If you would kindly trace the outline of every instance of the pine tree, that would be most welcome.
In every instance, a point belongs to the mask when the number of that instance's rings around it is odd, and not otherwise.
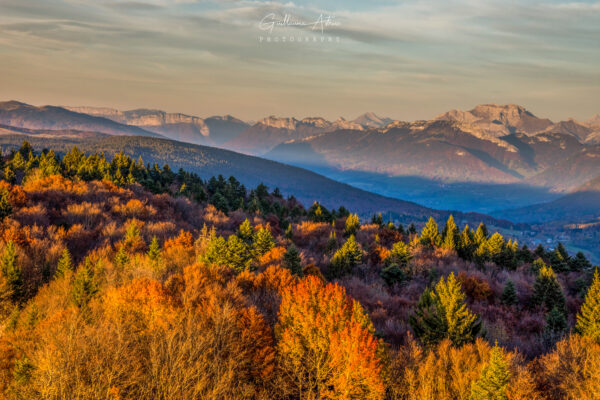
[[[543,259],[545,257],[546,253],[544,248],[540,243],[536,248],[534,252],[538,257],[539,258]]]
[[[268,228],[260,228],[257,232],[255,237],[254,244],[254,253],[255,257],[260,257],[269,251],[275,246],[274,241],[270,231]]]
[[[563,245],[559,241],[557,248],[553,252],[549,254],[549,260],[550,264],[555,271],[560,273],[561,272],[565,272],[569,270],[569,264],[570,258]]]
[[[390,286],[392,286],[397,283],[402,283],[406,278],[406,274],[402,268],[394,263],[388,265],[384,265],[380,273],[381,278]]]
[[[582,271],[586,270],[591,269],[592,265],[582,252],[581,251],[577,253],[576,253],[575,257],[572,257],[569,261],[569,266],[570,270],[575,271]]]
[[[237,236],[235,235],[230,235],[227,241],[225,254],[226,264],[237,272],[241,272],[245,270],[251,270],[252,259],[249,245]]]
[[[476,315],[469,310],[465,302],[466,296],[462,290],[460,283],[452,272],[445,281],[443,276],[435,287],[436,299],[445,318],[448,329],[448,337],[455,345],[459,346],[465,343],[473,341],[478,334],[481,328],[481,323]]]
[[[390,254],[385,261],[387,265],[396,264],[402,269],[406,268],[412,257],[408,247],[404,242],[401,241],[394,243],[390,251]]]
[[[496,343],[492,349],[490,355],[490,359],[488,363],[482,370],[479,379],[473,384],[471,392],[471,400],[503,400],[508,399],[507,392],[508,384],[511,376],[506,359],[502,351]]]
[[[353,268],[361,262],[362,262],[362,251],[355,239],[354,235],[351,235],[341,248],[336,251],[331,261],[331,271],[334,277],[340,277],[351,272]]]
[[[4,188],[1,192],[0,197],[0,221],[2,221],[13,212],[12,207],[10,200],[8,190]]]
[[[121,245],[116,255],[115,256],[115,265],[121,269],[125,267],[129,261],[129,258],[124,245]]]
[[[448,250],[457,250],[458,246],[460,242],[460,237],[459,230],[455,223],[452,215],[450,215],[442,232],[442,236],[443,240],[442,247]]]
[[[346,236],[355,235],[360,227],[360,224],[359,219],[357,214],[351,214],[346,218],[345,225],[345,231],[344,235]]]
[[[98,291],[94,278],[91,262],[87,258],[82,265],[77,270],[74,280],[71,294],[73,303],[79,308],[83,309],[87,308],[87,305],[91,299]]]
[[[512,281],[508,281],[505,286],[503,291],[501,295],[501,303],[507,306],[512,306],[517,304],[518,303],[518,299],[514,284]]]
[[[414,224],[415,223],[411,223],[407,231],[409,235],[412,235],[417,234],[417,230]]]
[[[303,275],[300,255],[298,250],[294,244],[291,244],[284,255],[284,267],[290,270],[294,275],[301,276]]]
[[[488,231],[486,225],[482,223],[481,222],[475,233],[475,237],[474,238],[475,242],[478,246],[487,241],[488,233]]]
[[[227,251],[227,241],[221,236],[217,236],[214,227],[213,227],[210,232],[205,244],[202,244],[199,250],[199,260],[204,263],[210,266],[227,266],[227,261],[226,253]]]
[[[500,233],[496,232],[487,240],[487,253],[489,257],[493,260],[497,258],[502,252],[505,244],[504,239]]]
[[[586,294],[584,302],[578,315],[577,314],[576,331],[583,336],[589,337],[593,338],[596,342],[600,343],[600,278],[598,269],[596,267],[592,283]]]
[[[546,337],[551,338],[555,341],[563,337],[567,329],[567,322],[565,314],[563,310],[559,310],[556,306],[546,315],[546,325],[544,331]]]
[[[216,209],[225,213],[229,212],[229,205],[225,197],[219,192],[217,192],[211,197],[210,202]]]
[[[14,184],[16,181],[16,175],[10,165],[7,165],[4,170],[4,178],[7,182],[12,183]]]
[[[476,315],[467,308],[465,301],[466,296],[462,291],[461,285],[452,272],[446,280],[442,277],[436,286],[433,292],[426,291],[421,298],[415,314],[411,316],[409,321],[417,338],[427,345],[435,344],[444,338],[450,339],[454,345],[458,346],[473,341],[480,331],[481,323]]]
[[[65,248],[62,253],[57,265],[55,277],[60,278],[69,275],[73,270],[72,259],[68,248]]]
[[[43,176],[60,175],[60,166],[55,154],[51,149],[50,151],[45,153],[40,156],[39,168]]]
[[[475,240],[473,231],[470,228],[468,223],[463,230],[460,236],[460,241],[458,251],[459,256],[465,259],[469,260],[471,259],[476,248]]]
[[[148,250],[147,255],[151,261],[158,261],[161,257],[161,250],[156,236],[153,236],[153,237],[149,246],[149,250]]]
[[[566,312],[565,305],[565,299],[560,285],[554,272],[550,266],[543,265],[540,269],[534,285],[533,300],[535,304],[543,307],[547,311],[549,311],[556,307],[559,310],[564,313]]]
[[[21,268],[16,252],[16,248],[13,241],[9,240],[6,244],[2,257],[0,260],[0,270],[3,280],[0,296],[3,298],[8,298],[16,302],[20,301],[24,293],[24,285]]]
[[[534,260],[531,267],[532,272],[536,273],[534,274],[539,274],[539,272],[542,268],[546,268],[547,267],[543,260],[541,258],[537,258],[539,259]]]
[[[427,288],[420,297],[415,312],[409,318],[409,322],[416,338],[426,347],[433,347],[447,337],[448,328],[442,311],[439,306],[433,291]]]
[[[441,242],[441,236],[438,230],[438,226],[434,219],[431,216],[423,229],[419,240],[421,244],[429,248],[436,247],[440,246]]]
[[[248,219],[245,219],[239,227],[237,232],[237,236],[246,243],[249,244],[254,240],[254,229],[250,223]]]

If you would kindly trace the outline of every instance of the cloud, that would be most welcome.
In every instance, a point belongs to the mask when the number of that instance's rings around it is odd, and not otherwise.
[[[88,79],[83,83],[103,94],[111,84],[115,99],[129,98],[152,103],[133,105],[159,107],[163,102],[173,108],[199,103],[226,108],[227,102],[237,109],[220,110],[254,119],[275,111],[273,107],[293,113],[295,109],[331,109],[320,114],[340,114],[345,107],[358,114],[364,101],[370,101],[368,109],[405,107],[410,98],[425,102],[419,106],[424,109],[439,107],[425,99],[432,93],[449,102],[459,94],[462,98],[493,100],[510,97],[510,91],[520,90],[548,94],[546,88],[561,82],[565,91],[593,103],[592,92],[598,86],[600,58],[600,2],[465,0],[421,0],[387,1],[328,0],[317,3],[301,1],[215,0],[178,1],[158,0],[3,0],[0,6],[0,52],[11,61],[0,65],[0,72],[10,73],[14,88],[27,87],[27,93],[36,93],[33,82],[48,88],[46,93],[61,93],[61,85],[75,85],[78,79]],[[300,20],[314,21],[321,15],[332,15],[341,25],[325,29],[324,35],[339,37],[340,43],[260,43],[258,23],[269,12],[291,15]],[[272,35],[302,37],[315,34],[309,27],[282,27]],[[553,110],[574,109],[557,91]],[[320,88],[327,93],[307,101],[309,95],[305,88]],[[251,103],[244,108],[242,100],[233,97],[246,96],[253,92]],[[581,112],[592,114],[592,105],[584,105]],[[149,84],[146,89],[127,80]],[[40,77],[25,85],[31,75]]]

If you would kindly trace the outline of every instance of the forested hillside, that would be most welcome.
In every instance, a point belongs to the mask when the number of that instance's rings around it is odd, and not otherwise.
[[[75,148],[58,158],[56,149],[37,151],[27,143],[4,158],[0,186],[0,399],[511,399],[597,399],[600,395],[600,278],[583,254],[568,254],[563,247],[530,249],[485,227],[457,226],[452,216],[439,226],[432,217],[422,229],[391,223],[377,214],[367,221],[341,206],[331,210],[318,203],[305,207],[293,197],[284,198],[278,189],[259,185],[249,190],[234,177],[205,179],[189,171],[145,163],[124,154],[84,154]]]
[[[67,154],[75,145],[85,154],[100,153],[113,154],[121,152],[137,160],[141,157],[144,162],[156,163],[160,166],[168,163],[175,171],[181,168],[195,173],[205,180],[217,175],[234,176],[245,185],[254,187],[262,183],[279,188],[285,195],[293,195],[306,205],[317,201],[327,207],[338,207],[342,205],[352,209],[363,217],[369,217],[374,213],[381,213],[401,222],[425,222],[429,216],[448,218],[449,211],[434,210],[411,202],[382,196],[340,183],[310,171],[272,161],[215,148],[188,144],[175,141],[136,136],[132,137],[102,136],[95,138],[60,137],[56,138],[16,135],[0,136],[0,146],[6,151],[19,148],[25,139],[38,149],[51,148],[58,154]],[[457,218],[475,223],[485,219],[486,223],[504,227],[519,226],[505,220],[497,220],[486,215],[471,213],[456,213]]]

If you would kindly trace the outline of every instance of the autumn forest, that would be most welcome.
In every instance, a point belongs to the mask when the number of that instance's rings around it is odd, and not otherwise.
[[[424,226],[404,225],[385,220],[380,214],[364,221],[342,205],[330,210],[317,202],[306,205],[262,184],[248,189],[235,178],[219,176],[206,180],[191,172],[144,162],[122,154],[85,154],[76,148],[63,155],[25,143],[0,161],[0,399],[158,399],[162,400],[221,399],[396,399],[433,400],[600,399],[600,275],[583,253],[569,254],[564,246],[529,248],[484,226],[459,226],[452,217],[442,222],[431,218]]]

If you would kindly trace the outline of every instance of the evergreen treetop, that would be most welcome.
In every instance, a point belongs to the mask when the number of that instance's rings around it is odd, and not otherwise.
[[[480,377],[472,386],[471,395],[471,400],[508,400],[507,391],[508,384],[511,376],[506,359],[497,342],[491,350],[489,361],[486,366],[482,369]]]
[[[419,239],[421,244],[427,247],[431,248],[435,247],[439,247],[441,243],[441,236],[439,232],[437,223],[431,216],[422,231]]]
[[[588,290],[583,303],[576,319],[576,331],[583,336],[592,337],[596,342],[600,343],[600,278],[598,268],[596,268],[594,274],[592,283]]]

